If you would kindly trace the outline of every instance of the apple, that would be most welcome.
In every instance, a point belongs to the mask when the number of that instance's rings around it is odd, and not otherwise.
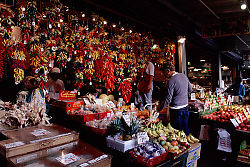
[[[236,128],[239,130],[241,130],[241,127],[239,126]]]
[[[245,127],[245,124],[244,123],[240,123],[240,127]]]
[[[245,127],[241,129],[244,131],[248,131],[249,130]]]

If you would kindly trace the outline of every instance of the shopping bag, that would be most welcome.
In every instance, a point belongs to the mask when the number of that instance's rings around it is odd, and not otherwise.
[[[201,125],[201,128],[199,138],[201,140],[209,141],[210,139],[209,133],[211,126],[209,125]]]
[[[232,152],[231,144],[231,140],[230,135],[225,129],[219,128],[221,129],[218,129],[219,140],[218,143],[218,148],[216,149],[226,152]]]

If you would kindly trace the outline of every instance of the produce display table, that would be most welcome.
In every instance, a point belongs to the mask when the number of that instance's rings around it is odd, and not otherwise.
[[[83,167],[87,166],[100,167],[110,167],[111,163],[111,157],[108,155],[104,154],[100,151],[94,147],[86,143],[82,142],[78,142],[78,143],[67,147],[62,149],[60,148],[54,148],[50,150],[50,154],[46,156],[36,158],[31,160],[26,160],[25,162],[25,155],[21,157],[24,162],[19,163],[17,164],[15,158],[9,158],[8,161],[8,167],[19,167],[26,166],[33,167],[42,166],[51,167],[55,167],[62,166],[60,167],[73,166],[79,166]]]

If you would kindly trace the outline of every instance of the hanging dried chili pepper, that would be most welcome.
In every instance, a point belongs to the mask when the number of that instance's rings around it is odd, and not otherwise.
[[[104,75],[105,73],[103,81],[105,82],[105,87],[107,90],[107,94],[109,94],[115,87],[114,85],[115,81],[114,70],[115,66],[114,68],[114,62],[113,64],[112,58],[108,57],[105,64]]]
[[[124,82],[121,82],[118,88],[118,92],[120,89],[122,92],[122,96],[126,103],[128,103],[131,97],[131,93],[132,89],[131,84],[128,80],[124,80]]]

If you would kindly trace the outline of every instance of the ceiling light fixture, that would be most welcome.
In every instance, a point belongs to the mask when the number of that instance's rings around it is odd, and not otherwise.
[[[200,62],[205,62],[207,60],[201,59]]]
[[[184,36],[179,36],[178,39],[178,43],[184,43],[186,39]]]
[[[247,4],[245,0],[242,0],[241,3],[241,9],[244,10],[247,8]]]

